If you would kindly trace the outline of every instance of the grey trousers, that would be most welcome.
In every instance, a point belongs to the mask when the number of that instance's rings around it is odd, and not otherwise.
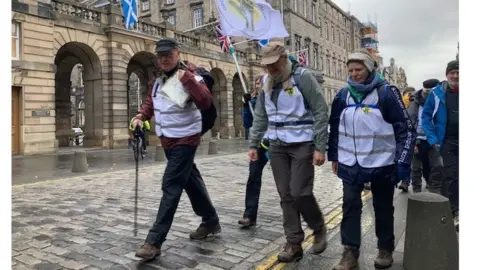
[[[314,167],[312,163],[314,147],[311,143],[303,143],[289,146],[274,146],[270,145],[269,150],[270,162],[278,192],[280,196],[283,215],[283,225],[287,242],[293,244],[301,244],[305,236],[301,223],[300,214],[310,228],[316,233],[323,231],[325,226],[323,215],[313,194],[314,178]]]

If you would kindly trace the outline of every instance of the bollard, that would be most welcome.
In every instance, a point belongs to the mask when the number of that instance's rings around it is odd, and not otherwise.
[[[165,161],[166,159],[165,152],[162,146],[161,145],[157,145],[156,148],[155,157],[155,161]]]
[[[410,196],[408,202],[405,237],[403,266],[405,270],[454,270],[459,269],[459,251],[458,240],[454,226],[451,208],[448,198],[438,194],[422,192]]]
[[[81,151],[76,151],[74,154],[73,166],[72,167],[72,172],[77,173],[83,172],[87,172],[88,171],[88,167],[86,153],[84,150],[79,150]]]
[[[208,155],[211,155],[218,154],[217,143],[217,141],[215,140],[210,140],[208,148]]]

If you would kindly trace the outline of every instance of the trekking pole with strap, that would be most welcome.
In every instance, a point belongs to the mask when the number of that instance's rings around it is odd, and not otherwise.
[[[135,150],[138,154],[134,154],[135,162],[135,187],[134,208],[134,228],[133,230],[134,236],[137,236],[138,228],[137,228],[138,202],[138,181],[139,163],[140,147],[139,140],[140,136],[141,128],[140,126],[136,126],[134,133],[135,145]]]

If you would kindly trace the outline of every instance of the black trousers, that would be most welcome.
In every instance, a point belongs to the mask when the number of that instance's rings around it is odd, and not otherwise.
[[[203,180],[197,167],[194,162],[194,158],[197,146],[177,146],[170,149],[166,149],[165,152],[168,162],[163,176],[162,189],[163,193],[156,219],[147,236],[146,242],[159,247],[164,242],[172,224],[174,216],[184,188],[188,196],[195,214],[202,217],[202,221],[201,226],[216,226],[219,221],[216,211],[211,201]]]
[[[418,153],[414,154],[412,162],[412,186],[414,190],[421,190],[422,184],[422,175],[426,182],[428,187],[429,183],[430,167],[429,156],[429,152],[430,146],[426,140],[421,140],[420,144],[417,145]]]
[[[263,170],[268,161],[265,155],[265,149],[261,147],[257,148],[258,154],[258,159],[255,161],[251,161],[249,165],[249,175],[246,187],[245,205],[245,209],[243,217],[251,219],[252,221],[256,221],[259,204],[259,200],[261,191],[262,179]]]
[[[377,248],[392,251],[395,249],[394,243],[394,210],[393,203],[394,187],[391,181],[394,172],[393,167],[387,173],[376,178],[371,181],[371,188],[373,204],[375,215],[375,230],[377,238]],[[361,193],[364,187],[364,184],[350,184],[344,181],[343,184],[343,218],[341,222],[341,237],[343,245],[350,246],[359,249],[361,245],[361,222],[362,204]]]
[[[452,209],[452,213],[455,214],[459,212],[459,147],[457,142],[451,141],[446,138],[441,152],[436,152],[432,147],[429,153],[431,157],[431,165],[432,167],[430,183],[431,182],[430,192],[437,193],[449,198]]]

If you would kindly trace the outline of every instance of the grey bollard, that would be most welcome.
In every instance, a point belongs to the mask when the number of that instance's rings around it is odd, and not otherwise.
[[[432,193],[422,192],[410,196],[408,200],[408,205],[406,223],[403,266],[405,270],[455,270],[459,269],[459,250],[457,234],[454,226],[450,203],[448,199],[441,195]]]
[[[215,140],[210,140],[209,142],[208,151],[208,155],[211,155],[218,154],[217,143],[217,141]]]
[[[163,147],[161,145],[157,145],[156,147],[155,156],[155,161],[165,161],[166,159],[165,153]]]
[[[74,154],[73,166],[72,167],[72,172],[76,173],[87,172],[88,170],[88,166],[87,161],[86,152],[82,150],[78,151],[77,150]]]

